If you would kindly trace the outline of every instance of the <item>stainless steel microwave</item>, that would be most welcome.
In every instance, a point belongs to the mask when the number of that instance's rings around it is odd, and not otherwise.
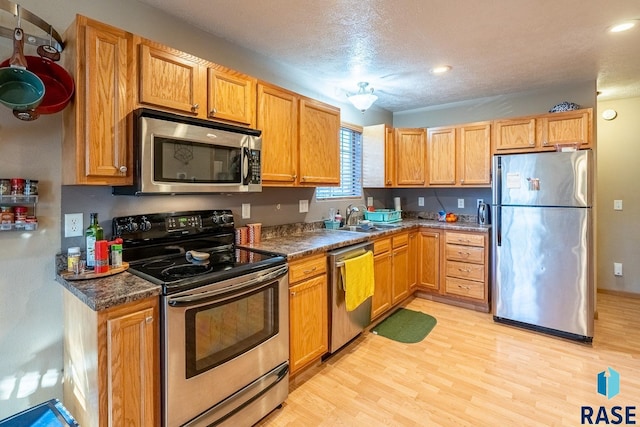
[[[112,194],[121,195],[186,194],[210,193],[258,192],[262,190],[261,179],[261,131],[146,109],[138,109],[133,112],[134,158],[134,185],[113,187]]]

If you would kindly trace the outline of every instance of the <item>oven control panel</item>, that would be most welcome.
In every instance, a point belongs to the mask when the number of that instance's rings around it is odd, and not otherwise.
[[[134,215],[112,218],[113,237],[121,237],[125,239],[136,240],[142,239],[147,240],[167,238],[177,235],[189,235],[208,234],[233,231],[234,225],[233,211],[226,209],[219,210],[207,210]]]

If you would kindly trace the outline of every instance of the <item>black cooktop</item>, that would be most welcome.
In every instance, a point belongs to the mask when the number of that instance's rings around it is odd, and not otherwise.
[[[286,259],[279,255],[259,252],[235,247],[235,240],[233,216],[231,210],[204,210],[117,217],[113,219],[113,235],[123,239],[123,260],[129,262],[129,272],[162,286],[164,295],[209,284],[251,273],[285,263]],[[186,258],[189,251],[197,251],[208,255],[208,259],[200,261]]]

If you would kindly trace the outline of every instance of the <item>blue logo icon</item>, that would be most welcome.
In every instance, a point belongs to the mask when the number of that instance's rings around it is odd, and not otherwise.
[[[597,378],[597,392],[602,395],[610,399],[619,394],[620,390],[620,374],[612,368],[608,367],[608,374],[606,370],[598,373]]]

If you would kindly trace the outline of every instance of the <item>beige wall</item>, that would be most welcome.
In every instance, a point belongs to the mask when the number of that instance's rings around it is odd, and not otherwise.
[[[597,135],[598,139],[597,162],[598,170],[596,203],[598,208],[597,235],[598,246],[597,281],[599,288],[640,294],[640,263],[638,262],[640,253],[640,192],[637,187],[640,180],[640,97],[602,102],[597,103],[599,113],[607,109],[615,109],[618,114],[614,120],[606,121],[598,113],[597,122]],[[613,262],[623,263],[623,277],[617,277],[613,275]],[[617,199],[623,200],[623,211],[613,211],[613,201]]]

